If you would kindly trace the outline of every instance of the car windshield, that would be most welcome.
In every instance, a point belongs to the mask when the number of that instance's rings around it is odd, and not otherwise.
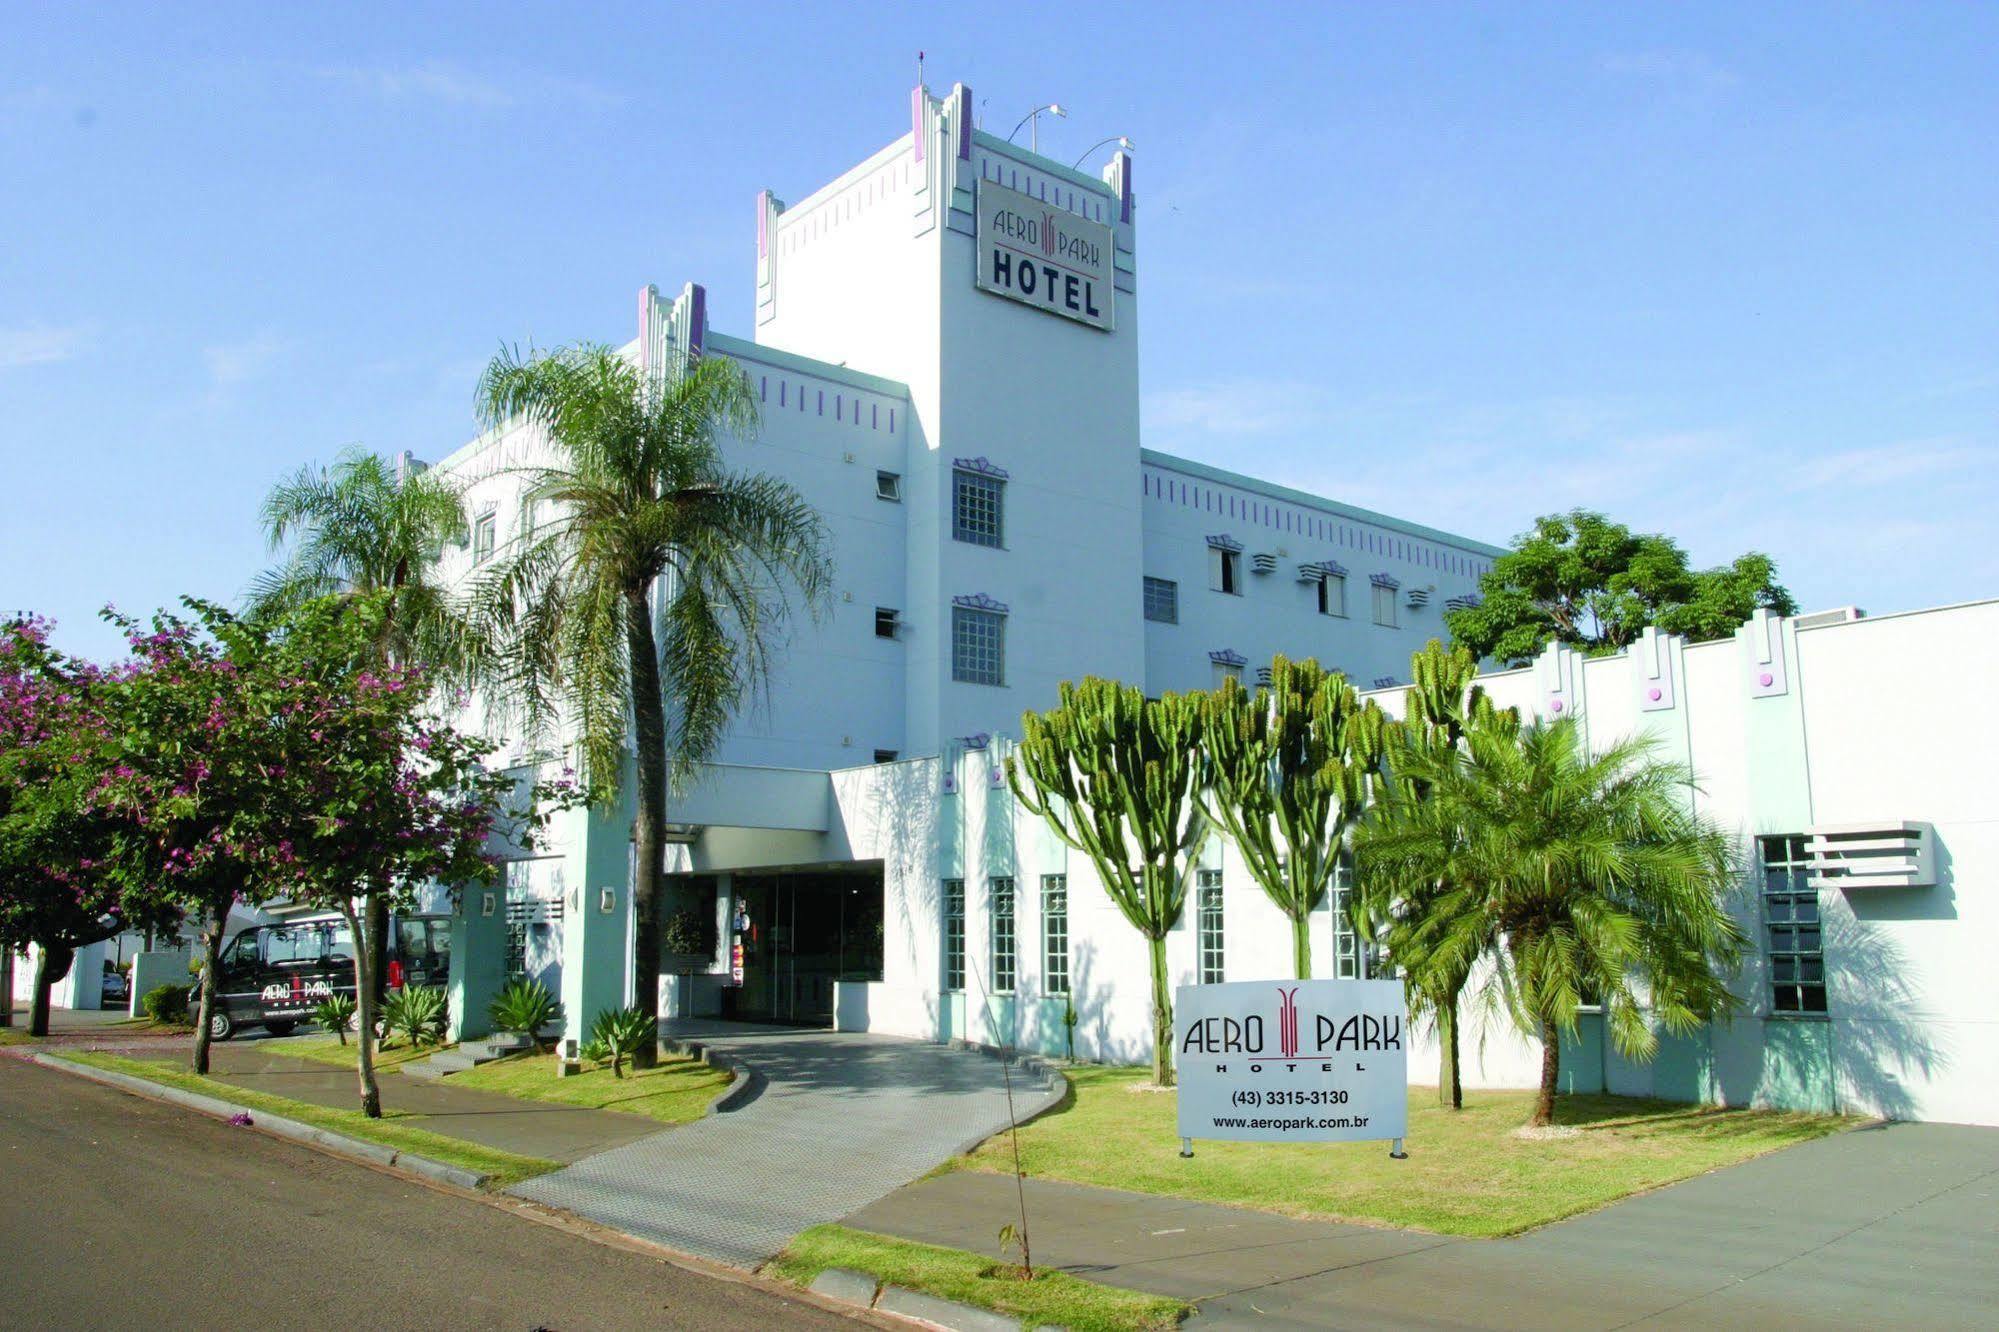
[[[313,922],[263,928],[259,931],[264,963],[274,966],[295,966],[352,963],[352,934],[345,922]]]

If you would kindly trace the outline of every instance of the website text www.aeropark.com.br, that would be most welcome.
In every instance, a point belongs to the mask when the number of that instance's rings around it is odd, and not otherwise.
[[[1216,1129],[1259,1129],[1280,1131],[1314,1129],[1358,1129],[1367,1127],[1368,1116],[1348,1116],[1323,1118],[1214,1118],[1212,1122]]]

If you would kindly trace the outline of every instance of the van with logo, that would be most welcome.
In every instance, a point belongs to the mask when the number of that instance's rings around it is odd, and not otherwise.
[[[355,996],[354,944],[351,930],[342,916],[316,916],[243,929],[224,943],[219,959],[219,982],[210,1024],[211,1040],[228,1040],[240,1028],[260,1025],[273,1036],[289,1035],[322,1001],[336,994]],[[391,916],[385,988],[396,989],[404,985],[441,986],[449,981],[450,921],[448,915],[395,915]]]

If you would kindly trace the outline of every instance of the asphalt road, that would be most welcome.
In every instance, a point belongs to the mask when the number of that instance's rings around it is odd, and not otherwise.
[[[123,1093],[11,1058],[0,1058],[0,1325],[23,1328],[369,1329],[408,1328],[580,1329],[854,1327],[858,1324],[760,1288],[703,1275],[202,1116]]]

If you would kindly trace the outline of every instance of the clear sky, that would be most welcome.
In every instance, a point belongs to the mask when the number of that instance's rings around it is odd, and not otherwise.
[[[0,16],[0,606],[55,614],[71,648],[110,652],[98,605],[145,611],[187,592],[234,600],[264,556],[254,510],[275,477],[352,444],[436,458],[469,437],[475,374],[502,341],[627,340],[640,286],[705,282],[715,328],[749,337],[756,190],[796,199],[904,131],[918,47],[935,90],[966,81],[1001,135],[1039,100],[1073,108],[1041,135],[1052,156],[1121,132],[1135,140],[1147,444],[1499,542],[1541,512],[1581,504],[1680,538],[1702,564],[1765,548],[1807,609],[1855,602],[1876,613],[1999,594],[1999,5],[1152,6],[554,6],[85,6],[15,2]]]

